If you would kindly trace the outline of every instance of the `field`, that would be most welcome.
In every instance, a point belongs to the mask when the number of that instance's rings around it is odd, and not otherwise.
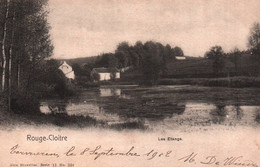
[[[214,73],[213,70],[212,66],[212,61],[208,59],[203,58],[187,57],[187,59],[186,60],[182,60],[170,62],[167,66],[168,70],[168,75],[164,76],[166,78],[212,78],[217,77]],[[238,70],[236,73],[235,69],[235,65],[227,59],[225,59],[225,66],[222,73],[218,74],[218,77],[222,77],[233,76],[237,75],[242,76],[255,76],[260,73],[257,71],[260,70],[259,64],[257,67],[256,65],[249,55],[244,54],[241,58],[240,62],[238,66]]]

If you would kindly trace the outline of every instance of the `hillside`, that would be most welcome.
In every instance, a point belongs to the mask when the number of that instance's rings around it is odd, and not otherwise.
[[[167,66],[169,76],[176,75],[176,76],[181,75],[186,75],[203,74],[213,73],[212,66],[212,61],[207,59],[203,58],[187,57],[186,60],[178,60],[170,62]]]
[[[212,60],[207,59],[203,58],[187,57],[186,60],[179,60],[170,62],[167,66],[168,71],[168,75],[164,77],[166,77],[170,78],[175,77],[179,78],[192,77],[214,77],[213,68],[212,69],[213,64]],[[257,73],[257,69],[255,63],[251,58],[250,55],[246,54],[242,55],[240,63],[239,62],[238,73],[240,75],[254,75]],[[236,71],[235,70],[235,66],[230,60],[226,59],[225,60],[225,66],[221,75],[223,77],[227,76],[229,72],[229,76],[235,75]]]
[[[72,64],[77,64],[81,66],[85,64],[93,63],[97,60],[98,56],[94,56],[90,57],[84,57],[80,58],[66,59],[56,59],[60,61],[65,61],[69,64],[71,65]]]

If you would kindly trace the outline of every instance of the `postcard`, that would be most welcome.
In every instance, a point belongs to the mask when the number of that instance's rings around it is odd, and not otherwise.
[[[72,0],[0,0],[0,70],[1,74],[0,107],[0,167],[7,167],[169,167],[260,167],[260,1],[256,0],[131,0]]]

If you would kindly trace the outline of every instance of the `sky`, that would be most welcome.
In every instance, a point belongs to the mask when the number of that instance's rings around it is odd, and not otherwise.
[[[125,41],[132,45],[137,41],[145,42],[150,40],[164,44],[169,44],[173,47],[178,46],[182,48],[186,56],[204,56],[204,53],[211,47],[217,45],[221,45],[226,53],[237,47],[241,50],[247,49],[247,41],[250,30],[254,22],[260,22],[260,0],[72,0],[49,0],[49,22],[52,29],[50,31],[54,46],[54,58],[71,58],[95,56],[103,53],[114,52],[119,43]]]

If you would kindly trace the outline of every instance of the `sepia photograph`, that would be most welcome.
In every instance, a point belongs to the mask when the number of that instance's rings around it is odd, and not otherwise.
[[[72,0],[0,0],[0,167],[170,167],[260,167],[260,0],[254,0]]]

